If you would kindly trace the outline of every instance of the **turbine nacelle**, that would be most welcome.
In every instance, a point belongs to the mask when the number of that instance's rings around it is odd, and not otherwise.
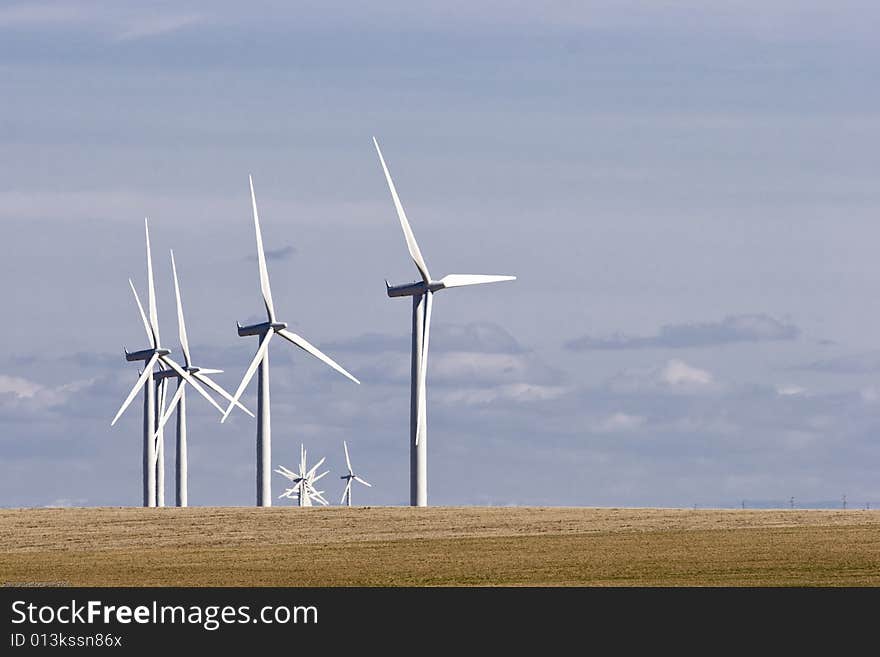
[[[153,349],[153,348],[131,352],[124,348],[125,357],[127,361],[131,362],[138,361],[149,361],[154,355],[159,356],[166,356],[172,352],[168,349],[163,348]]]
[[[284,322],[268,321],[246,326],[243,326],[237,322],[238,335],[241,337],[256,335],[262,335],[270,331],[274,331],[286,329],[288,325]]]

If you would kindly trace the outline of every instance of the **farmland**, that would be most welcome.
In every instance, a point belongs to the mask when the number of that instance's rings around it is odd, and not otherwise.
[[[321,508],[196,508],[0,509],[0,581],[9,584],[63,583],[76,586],[488,586],[880,586],[880,512],[860,510],[717,510],[553,507]]]

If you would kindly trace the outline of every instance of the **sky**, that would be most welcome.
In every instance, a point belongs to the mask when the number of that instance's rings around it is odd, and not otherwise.
[[[513,274],[516,282],[443,291],[435,297],[428,380],[428,487],[433,505],[714,506],[777,505],[880,505],[880,262],[875,253],[880,231],[880,50],[874,30],[880,10],[870,2],[690,2],[382,2],[355,7],[343,2],[36,2],[0,5],[0,482],[0,506],[139,505],[141,500],[141,407],[136,401],[112,429],[110,421],[138,375],[122,351],[148,346],[126,279],[146,291],[143,218],[150,217],[163,343],[179,353],[169,250],[175,250],[190,344],[197,365],[225,370],[215,380],[234,391],[256,348],[256,338],[238,338],[234,322],[260,321],[262,308],[247,179],[253,174],[277,315],[363,381],[358,387],[287,343],[272,344],[273,465],[295,466],[302,442],[312,459],[327,457],[326,496],[335,504],[342,495],[345,439],[356,470],[374,486],[354,489],[354,504],[406,505],[409,495],[409,299],[388,299],[384,284],[417,280],[371,140],[378,137],[425,259],[436,278],[449,273]],[[239,412],[224,423],[204,400],[189,396],[189,496],[191,505],[253,505],[255,497],[255,422]],[[166,479],[173,499],[173,433],[168,432]],[[244,400],[255,407],[254,383]]]

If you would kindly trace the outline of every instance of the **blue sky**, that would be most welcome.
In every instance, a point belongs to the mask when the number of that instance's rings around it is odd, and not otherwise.
[[[383,279],[405,283],[415,276],[370,139],[378,135],[431,273],[512,273],[517,282],[438,294],[429,373],[429,491],[433,504],[736,505],[742,500],[835,500],[845,493],[851,506],[880,500],[876,474],[880,456],[880,314],[873,299],[880,283],[877,168],[880,149],[880,55],[872,27],[880,16],[872,3],[742,2],[708,8],[697,2],[403,3],[229,3],[12,2],[0,7],[0,307],[0,450],[0,505],[137,504],[140,498],[140,410],[133,406],[112,430],[108,424],[137,374],[121,350],[141,346],[143,332],[125,279],[145,288],[142,220],[150,216],[163,337],[176,335],[168,248],[175,248],[193,353],[206,365],[227,370],[217,380],[234,390],[256,344],[235,334],[235,322],[258,318],[261,308],[246,176],[254,174],[278,315],[364,381],[358,388],[285,344],[273,346],[273,461],[291,466],[302,443],[342,475],[342,439],[373,489],[356,491],[356,503],[404,504],[408,497],[409,302],[385,297]],[[220,426],[209,405],[190,403],[190,499],[193,504],[252,504],[254,495],[254,423],[242,415]]]

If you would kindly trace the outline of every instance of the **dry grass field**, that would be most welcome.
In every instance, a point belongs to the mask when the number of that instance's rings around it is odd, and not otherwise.
[[[76,586],[430,586],[435,585],[608,586],[880,586],[880,511],[561,508],[289,508],[146,508],[28,509],[0,510],[0,583],[64,582]]]

